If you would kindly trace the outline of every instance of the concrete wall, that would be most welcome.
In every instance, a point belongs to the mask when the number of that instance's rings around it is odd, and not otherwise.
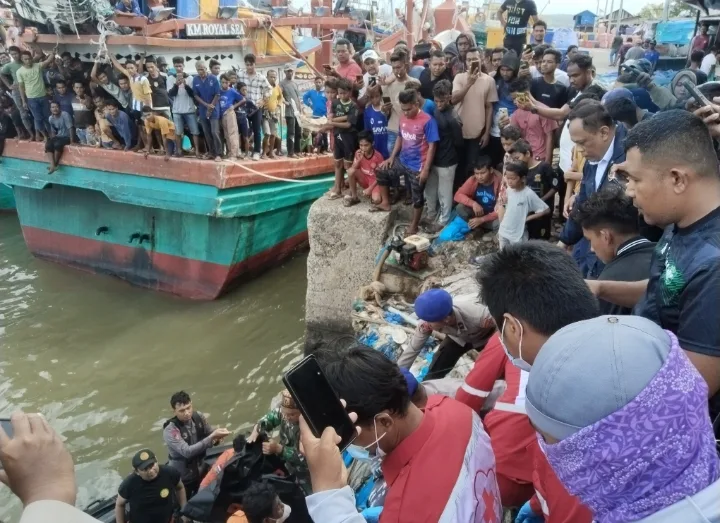
[[[330,200],[321,197],[311,207],[308,218],[310,251],[307,263],[308,282],[306,300],[306,351],[310,351],[320,342],[332,340],[352,332],[350,314],[353,302],[361,285],[366,285],[371,281],[377,254],[385,241],[395,220],[395,211],[388,213],[368,213],[369,206],[365,203],[348,208],[344,207],[341,200]]]

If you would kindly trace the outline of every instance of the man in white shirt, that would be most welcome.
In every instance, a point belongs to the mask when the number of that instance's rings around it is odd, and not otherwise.
[[[716,66],[717,62],[717,57],[720,52],[720,47],[715,47],[704,57],[701,63],[700,70],[704,72],[708,76],[708,80],[712,80]]]

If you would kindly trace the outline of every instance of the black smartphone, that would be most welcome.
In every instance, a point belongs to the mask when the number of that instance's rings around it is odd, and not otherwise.
[[[480,62],[478,61],[475,61],[471,62],[471,74],[475,74],[479,71],[480,67]]]
[[[376,85],[377,81],[375,77],[370,77],[368,82],[369,86],[373,87]]]
[[[357,431],[340,399],[331,386],[314,356],[310,354],[283,375],[283,383],[292,396],[306,421],[316,437],[320,437],[325,427],[332,426],[341,439],[338,446],[342,452],[356,437]]]
[[[683,79],[681,83],[682,85],[695,100],[700,107],[708,106],[711,102],[698,90],[697,86],[687,79]]]
[[[391,103],[391,98],[386,96],[383,96],[383,102],[384,104],[388,104]]]

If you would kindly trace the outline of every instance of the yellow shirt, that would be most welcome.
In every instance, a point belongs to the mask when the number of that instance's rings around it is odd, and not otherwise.
[[[583,153],[578,151],[578,147],[573,147],[571,155],[572,159],[571,172],[577,172],[582,173],[586,159]],[[577,194],[580,189],[580,183],[576,182],[573,190],[573,194]]]
[[[175,137],[175,128],[173,122],[164,117],[158,115],[154,115],[154,121],[145,120],[145,127],[148,134],[151,134],[153,130],[159,130],[161,135],[163,138],[174,139]]]
[[[283,100],[282,92],[278,84],[272,88],[271,93],[268,99],[267,104],[267,108],[271,113],[275,113],[279,105]]]
[[[140,103],[135,106],[135,110],[141,110],[143,105],[152,106],[152,92],[150,84],[147,78],[143,76],[139,76],[135,79],[130,78],[130,86],[134,101]]]

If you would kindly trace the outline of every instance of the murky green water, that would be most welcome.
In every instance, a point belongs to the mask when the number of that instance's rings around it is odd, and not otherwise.
[[[232,430],[252,422],[265,412],[273,395],[281,389],[280,374],[302,353],[306,277],[304,256],[298,256],[217,301],[206,303],[186,301],[130,286],[112,278],[87,274],[33,258],[25,247],[16,215],[0,215],[0,416],[7,416],[16,409],[42,412],[64,438],[75,459],[79,488],[78,505],[83,505],[96,498],[113,494],[122,478],[131,470],[130,457],[144,445],[165,456],[161,432],[162,422],[170,416],[169,397],[181,388],[189,392],[197,409],[208,414],[212,424]],[[16,522],[20,507],[9,491],[0,485],[0,520]]]

